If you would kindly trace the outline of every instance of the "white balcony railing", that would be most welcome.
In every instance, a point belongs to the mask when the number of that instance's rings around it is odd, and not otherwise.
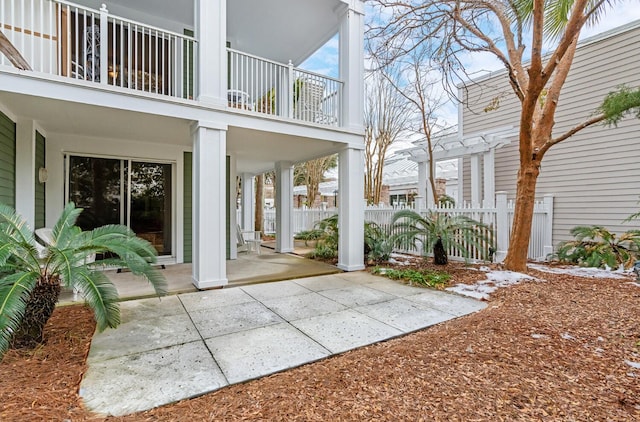
[[[109,14],[106,7],[96,10],[61,0],[0,0],[0,29],[26,60],[34,71],[95,82],[181,98],[193,98],[196,79],[195,67],[197,50],[197,42],[193,37],[173,32]],[[0,54],[0,64],[9,64],[9,60]]]
[[[246,110],[321,124],[336,126],[340,126],[340,110],[343,83],[336,79],[296,68],[291,64],[286,65],[228,48],[228,93],[229,106]]]

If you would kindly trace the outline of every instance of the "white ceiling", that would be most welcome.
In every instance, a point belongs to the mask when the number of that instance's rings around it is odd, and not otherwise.
[[[341,0],[227,0],[227,41],[231,43],[232,48],[286,64],[290,59],[296,66],[301,63],[338,32],[340,15],[347,5]],[[118,15],[182,33],[182,29],[194,29],[194,5],[196,0],[172,0],[168,1],[148,0],[75,0],[81,4],[98,9],[104,2],[110,12]]]

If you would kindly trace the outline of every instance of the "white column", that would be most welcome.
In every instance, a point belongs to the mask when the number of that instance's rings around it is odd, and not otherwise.
[[[275,171],[276,173],[276,196],[275,200],[276,208],[276,252],[281,253],[293,252],[294,248],[293,235],[293,164],[289,162],[277,162]]]
[[[427,178],[427,166],[425,162],[418,162],[418,194],[416,198],[420,201],[417,205],[417,209],[420,210],[424,209],[426,205],[429,201],[427,187],[428,183]]]
[[[484,206],[492,208],[495,204],[495,149],[491,149],[484,153],[483,160],[483,172],[484,176],[483,185],[483,191],[484,193],[483,198]]]
[[[458,160],[458,164],[457,169],[458,177],[457,184],[458,188],[458,192],[456,200],[457,205],[461,206],[464,202],[464,157],[460,157]]]
[[[200,122],[193,129],[193,276],[193,284],[200,289],[227,285],[226,270],[226,132],[226,126]]]
[[[19,119],[16,126],[16,184],[15,189],[16,211],[26,220],[30,228],[33,229],[35,224],[35,184],[36,178],[35,157],[35,137],[36,129],[33,120]]]
[[[364,268],[364,155],[362,150],[351,148],[346,148],[339,153],[339,190],[338,211],[339,243],[338,250],[339,254],[337,267],[346,271],[356,271]]]
[[[341,125],[349,129],[363,131],[364,83],[364,8],[362,1],[354,0],[350,4],[341,18],[339,33],[339,70],[340,78],[344,83],[341,106]]]
[[[237,218],[237,181],[236,158],[233,154],[229,158],[229,180],[227,181],[229,189],[229,196],[228,200],[229,212],[229,217],[230,239],[228,247],[229,247],[229,259],[237,259],[237,227],[238,223]]]
[[[507,199],[507,192],[500,191],[496,193],[496,229],[497,241],[495,258],[495,262],[500,263],[505,259],[509,243],[509,232],[510,230],[508,218]]]
[[[480,168],[479,155],[474,153],[471,157],[471,202],[474,207],[480,205],[481,191],[481,175]]]
[[[254,231],[255,229],[255,178],[252,174],[244,173],[241,176],[242,194],[241,198],[242,216],[242,228],[246,231]]]
[[[226,106],[227,102],[226,96],[227,88],[227,54],[226,50],[227,14],[226,0],[197,0],[195,11],[196,36],[198,49],[197,56],[198,63],[197,94],[199,101],[221,106]]]

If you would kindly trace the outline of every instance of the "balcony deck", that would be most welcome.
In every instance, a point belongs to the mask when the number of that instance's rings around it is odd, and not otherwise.
[[[111,14],[104,5],[98,10],[61,0],[0,0],[0,29],[29,65],[33,72],[86,81],[107,87],[112,86],[169,97],[193,100],[198,98],[198,57],[200,53],[198,40],[186,31],[182,34]],[[296,68],[291,63],[285,64],[227,48],[228,83],[227,106],[231,109],[239,109],[251,113],[258,113],[322,125],[340,126],[343,83],[339,80]],[[0,54],[0,65],[11,66],[9,59]]]

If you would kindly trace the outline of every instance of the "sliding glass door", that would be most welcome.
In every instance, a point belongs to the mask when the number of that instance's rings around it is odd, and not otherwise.
[[[172,165],[167,163],[155,163],[111,158],[72,156],[68,157],[68,200],[85,209],[78,220],[78,224],[84,231],[107,224],[123,224],[129,226],[138,236],[147,240],[155,247],[159,255],[172,255]]]

